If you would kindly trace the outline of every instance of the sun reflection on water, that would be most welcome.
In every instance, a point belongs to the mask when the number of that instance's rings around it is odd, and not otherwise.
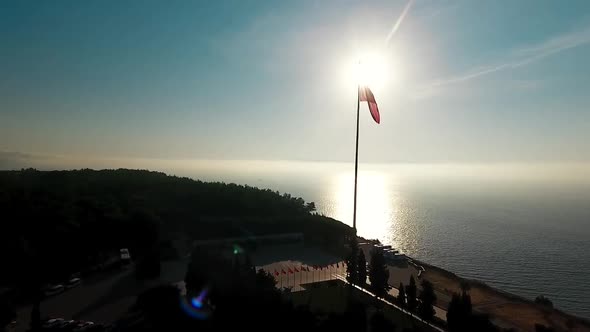
[[[358,234],[366,238],[391,239],[391,232],[394,231],[396,222],[395,213],[395,203],[396,199],[391,190],[391,178],[383,173],[374,171],[359,172],[358,182],[357,203],[357,224]],[[353,207],[354,173],[350,172],[338,174],[334,176],[330,190],[332,191],[330,194],[335,200],[332,205],[333,209],[330,214],[336,219],[352,225]]]

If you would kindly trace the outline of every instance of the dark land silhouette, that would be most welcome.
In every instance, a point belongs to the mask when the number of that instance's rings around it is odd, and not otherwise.
[[[510,331],[514,329],[493,325],[491,316],[475,305],[481,302],[482,289],[489,298],[504,294],[479,283],[465,281],[449,272],[421,263],[429,269],[416,280],[413,275],[400,285],[397,298],[388,293],[391,287],[388,282],[390,271],[382,251],[376,247],[371,252],[360,250],[354,230],[338,221],[315,213],[315,204],[290,195],[243,185],[200,181],[143,170],[107,170],[41,171],[26,169],[19,171],[0,171],[0,209],[2,216],[0,239],[0,257],[3,268],[0,277],[0,329],[15,319],[15,309],[30,304],[30,329],[42,330],[42,310],[39,306],[45,288],[79,275],[89,284],[98,283],[112,271],[120,269],[122,262],[118,257],[121,248],[128,248],[133,257],[133,268],[96,302],[86,303],[80,298],[78,317],[124,297],[140,296],[129,310],[117,313],[116,331],[179,331],[241,329],[303,331],[347,330],[364,331]],[[305,245],[316,247],[346,262],[346,281],[326,280],[307,286],[300,294],[277,288],[275,276],[253,266],[249,252],[273,238],[304,239]],[[587,322],[554,310],[550,299],[540,296],[534,302],[508,297],[507,305],[519,304],[521,309],[545,313],[544,319],[527,320],[524,330],[549,331],[585,331]],[[146,281],[155,280],[162,274],[161,261],[185,259],[190,258],[185,279],[187,297],[175,285],[163,284],[145,290]],[[434,305],[447,309],[446,322],[435,315]]]

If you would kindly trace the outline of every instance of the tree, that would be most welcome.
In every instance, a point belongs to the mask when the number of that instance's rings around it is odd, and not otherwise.
[[[481,316],[475,317],[472,312],[472,308],[471,299],[469,293],[467,292],[468,288],[461,287],[463,290],[461,295],[454,293],[447,309],[447,324],[450,332],[465,332],[477,330],[485,330],[486,326],[490,324],[486,321],[486,317]]]
[[[416,295],[417,293],[415,280],[413,276],[413,274],[410,278],[409,285],[406,286],[406,297],[407,309],[412,312],[415,311],[417,303]]]
[[[357,261],[358,267],[358,284],[362,287],[366,286],[367,272],[367,265],[365,257],[363,250],[358,250],[358,257]]]
[[[405,292],[403,283],[400,282],[400,284],[398,290],[399,291],[398,295],[396,299],[396,304],[402,309],[406,307],[406,294]]]
[[[346,260],[347,270],[347,274],[346,278],[349,283],[354,284],[358,284],[358,266],[357,262],[358,254],[358,244],[356,238],[356,234],[350,238],[349,245],[350,252]]]
[[[41,321],[40,302],[36,301],[33,306],[31,310],[30,330],[33,331],[40,331],[41,327]]]
[[[466,326],[468,317],[465,314],[463,310],[463,304],[460,295],[456,293],[454,293],[448,306],[446,315],[447,319],[447,324],[449,332],[459,332],[466,331]]]
[[[423,319],[427,321],[431,321],[434,317],[435,311],[433,306],[436,304],[437,297],[434,291],[432,283],[425,279],[423,279],[421,285],[422,290],[421,290],[419,298],[420,298],[420,302],[418,305],[418,315]]]
[[[371,289],[376,296],[383,298],[391,288],[388,283],[389,275],[389,271],[384,258],[383,251],[376,248],[371,251],[371,258],[369,266],[369,279],[371,283]]]
[[[539,304],[548,308],[553,308],[553,304],[551,300],[548,298],[542,295],[540,295],[535,298],[535,303]]]

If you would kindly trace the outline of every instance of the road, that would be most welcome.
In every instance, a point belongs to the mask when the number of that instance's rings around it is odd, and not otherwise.
[[[144,282],[136,281],[133,271],[133,267],[106,273],[83,280],[81,284],[60,294],[44,299],[41,303],[41,317],[60,317],[66,319],[71,319],[91,321],[108,325],[114,322],[135,303],[138,294],[155,285],[163,283],[172,283],[184,279],[188,258],[172,261],[162,262],[162,274],[158,279]],[[17,324],[11,327],[8,331],[21,332],[27,331],[30,326],[30,317],[32,306],[28,305],[17,310]]]

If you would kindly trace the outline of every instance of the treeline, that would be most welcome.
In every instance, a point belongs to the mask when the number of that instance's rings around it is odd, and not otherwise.
[[[168,240],[176,234],[183,234],[192,239],[231,236],[242,236],[286,232],[303,232],[316,242],[337,243],[351,228],[334,220],[313,214],[316,206],[299,198],[269,190],[262,190],[254,187],[216,182],[205,182],[143,170],[107,170],[41,171],[27,169],[19,171],[0,171],[0,261],[3,267],[0,277],[0,285],[12,285],[33,276],[38,278],[37,282],[48,282],[62,278],[105,260],[120,248],[129,248],[134,257],[152,251],[155,244]]]

